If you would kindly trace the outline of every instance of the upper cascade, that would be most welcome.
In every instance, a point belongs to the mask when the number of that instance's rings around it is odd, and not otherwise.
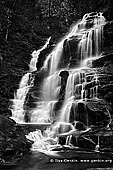
[[[62,60],[65,60],[66,56],[63,54],[64,48],[63,50],[65,42],[67,42],[67,43],[77,37],[78,41],[77,47],[74,47],[76,49],[77,48],[77,53],[75,49],[75,59],[77,57],[78,57],[80,61],[88,58],[94,56],[100,55],[101,51],[102,44],[103,28],[104,24],[105,26],[105,19],[100,11],[99,13],[94,12],[92,13],[86,14],[84,15],[82,20],[73,26],[69,33],[57,44],[55,48],[47,57],[44,63],[43,67],[47,70],[49,71],[49,75],[51,75],[55,73],[59,68],[59,67],[63,67],[59,64],[61,63],[62,65]],[[69,52],[71,56],[71,51],[70,51]],[[72,48],[70,47],[69,47],[69,50]],[[69,56],[70,58],[72,57],[70,56]],[[68,63],[69,65],[69,60]]]
[[[29,65],[30,69],[30,72],[36,71],[37,69],[36,65],[38,61],[39,56],[41,52],[42,51],[46,48],[47,48],[48,45],[50,41],[51,37],[50,36],[44,46],[40,49],[36,51],[37,50],[33,51],[32,56],[32,58],[30,62],[30,67]]]

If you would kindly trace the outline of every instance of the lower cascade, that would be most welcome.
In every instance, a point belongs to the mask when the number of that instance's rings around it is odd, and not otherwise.
[[[22,78],[17,91],[14,96],[12,108],[12,118],[18,122],[36,124],[50,123],[51,125],[46,128],[43,132],[38,129],[34,132],[30,132],[27,136],[27,138],[34,141],[32,148],[32,150],[37,150],[45,152],[55,150],[55,147],[60,148],[61,145],[71,147],[83,147],[82,144],[85,146],[87,141],[89,144],[89,149],[97,150],[97,145],[99,146],[99,134],[97,134],[98,142],[88,136],[93,132],[94,128],[100,128],[102,132],[104,127],[109,129],[109,124],[111,120],[109,109],[105,101],[101,97],[99,92],[100,82],[100,77],[102,74],[102,70],[92,67],[94,59],[99,59],[102,57],[103,33],[103,29],[106,22],[104,17],[101,12],[98,13],[94,12],[93,13],[85,14],[82,19],[82,20],[75,24],[68,34],[60,41],[52,51],[46,58],[40,71],[38,72],[36,67],[40,53],[48,47],[51,38],[50,37],[42,48],[38,50],[33,52],[29,67],[29,70]],[[36,78],[37,74],[41,74],[42,72],[44,73],[42,81],[37,84],[39,92],[33,93],[34,82]],[[33,99],[34,105],[28,109],[26,102],[29,105],[31,99],[27,100],[27,96],[29,96]],[[95,105],[95,111],[93,108]],[[102,106],[100,110],[100,105]]]

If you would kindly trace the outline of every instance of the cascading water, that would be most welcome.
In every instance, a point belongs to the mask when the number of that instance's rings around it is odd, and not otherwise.
[[[22,78],[20,84],[19,83],[19,88],[15,94],[14,97],[13,104],[12,108],[13,107],[12,111],[12,115],[15,119],[16,117],[16,120],[23,121],[24,119],[24,113],[23,115],[24,111],[24,106],[23,108],[26,96],[29,91],[29,90],[33,85],[33,78],[31,81],[30,78],[31,80],[31,73],[26,73]],[[30,84],[29,81],[29,79],[30,80]]]
[[[52,115],[51,114],[51,109],[53,110],[54,106],[58,101],[59,94],[61,85],[61,80],[59,76],[59,63],[61,62],[63,54],[63,45],[65,40],[70,40],[72,36],[73,37],[78,36],[80,40],[78,46],[78,53],[80,62],[77,69],[69,70],[69,74],[70,74],[68,78],[66,87],[64,103],[62,109],[63,107],[65,111],[67,106],[68,112],[70,112],[71,106],[74,100],[74,95],[76,99],[77,98],[82,99],[86,97],[85,92],[86,94],[85,88],[86,78],[80,77],[80,75],[85,75],[83,70],[82,71],[83,65],[83,61],[88,58],[94,56],[98,56],[101,52],[101,48],[102,42],[101,44],[103,26],[105,22],[105,20],[101,13],[95,13],[94,15],[88,14],[86,14],[80,22],[74,26],[72,30],[61,40],[55,48],[47,57],[44,63],[43,68],[48,72],[48,76],[44,78],[43,84],[41,90],[42,92],[41,97],[41,101],[38,101],[36,105],[38,105],[34,109],[30,111],[31,117],[31,122],[42,122],[42,120],[46,122],[47,122]],[[24,75],[20,83],[19,88],[16,93],[13,102],[12,116],[21,120],[22,122],[24,119],[24,108],[23,108],[26,96],[29,91],[29,90],[33,85],[34,78],[32,76],[32,72],[36,71],[37,70],[36,65],[40,52],[46,48],[49,43],[50,39],[51,38],[49,38],[45,45],[40,49],[38,51],[34,51],[32,54],[32,58],[30,62],[30,69],[28,73]],[[63,118],[65,121],[65,113],[63,117],[63,113],[65,112],[61,109],[61,113],[60,119],[62,119],[58,121],[63,121]],[[78,87],[78,83],[81,87],[81,92],[79,89],[79,93],[74,94],[76,93],[75,92]],[[95,89],[92,89],[92,93],[94,93]],[[76,97],[80,94],[80,97]],[[33,80],[30,80],[30,76],[31,78]],[[77,80],[78,78],[79,76],[79,80]],[[96,86],[96,90],[97,92],[97,88]]]
[[[26,97],[26,96],[28,93],[30,89],[34,84],[34,78],[32,74],[32,72],[36,71],[37,69],[36,65],[38,61],[38,57],[39,57],[41,51],[43,51],[46,47],[47,49],[47,45],[48,45],[51,38],[51,36],[47,41],[45,45],[40,49],[36,51],[35,50],[32,54],[32,58],[30,62],[28,74],[27,72],[22,78],[19,85],[19,88],[15,94],[14,97],[12,109],[12,118],[16,119],[16,121],[23,122],[24,120],[24,104]]]
[[[87,82],[86,75],[86,69],[88,69],[85,62],[84,61],[91,57],[99,57],[99,56],[101,53],[101,48],[102,44],[101,39],[102,41],[103,25],[105,24],[105,20],[101,13],[100,13],[93,16],[89,14],[86,14],[83,18],[82,22],[76,26],[79,28],[79,32],[76,33],[82,35],[78,45],[78,53],[80,61],[78,68],[77,70],[76,68],[72,70],[70,68],[70,74],[67,80],[67,82],[65,94],[65,98],[64,103],[62,107],[60,116],[59,121],[64,121],[69,122],[70,112],[72,107],[72,103],[78,103],[78,99],[81,100],[85,100],[87,97],[87,91],[85,90],[85,86]],[[97,84],[98,78],[96,74],[96,72],[95,71],[91,81],[95,81],[96,87],[94,87],[91,89],[90,96],[93,98],[97,98],[98,88]],[[81,86],[80,92],[80,96],[78,96],[78,94],[76,90],[79,84],[79,86]],[[76,99],[77,96],[77,101]]]
[[[72,131],[66,141],[66,144],[70,142],[73,131],[78,138],[81,131],[74,132],[78,129],[70,123],[70,115],[72,108],[74,111],[74,120],[76,123],[76,111],[79,101],[85,101],[89,98],[98,98],[98,87],[99,83],[98,76],[95,69],[90,74],[91,68],[87,66],[88,59],[97,57],[98,58],[101,53],[102,41],[103,31],[103,27],[105,23],[105,19],[102,15],[102,13],[92,13],[90,14],[86,14],[81,21],[74,26],[68,34],[64,37],[47,57],[43,65],[43,69],[45,70],[47,74],[43,81],[42,86],[40,90],[42,92],[40,98],[42,99],[39,101],[37,101],[35,108],[31,110],[31,116],[30,120],[34,123],[41,123],[45,122],[46,123],[51,122],[51,120],[55,119],[57,120],[56,124],[45,130],[43,136],[40,130],[29,134],[27,137],[34,141],[33,149],[38,149],[47,150],[51,148],[51,145],[55,145],[58,144],[58,139],[57,134],[67,131],[67,125]],[[13,116],[22,120],[24,116],[23,113],[24,111],[23,106],[25,99],[26,95],[33,84],[34,79],[30,82],[29,87],[27,86],[29,78],[31,72],[36,70],[36,63],[39,55],[42,50],[46,48],[48,43],[49,43],[50,38],[42,49],[38,51],[33,52],[33,57],[30,63],[30,72],[25,75],[26,80],[23,86],[27,90],[22,91],[22,95],[19,96],[21,88],[23,82],[24,76],[20,82],[20,86],[15,96],[13,107]],[[62,60],[66,57],[63,52],[64,45],[66,41],[68,42],[74,38],[78,40],[78,44],[73,56],[69,56],[67,65],[64,66]],[[65,94],[62,102],[61,107],[56,115],[54,108],[59,101],[59,97],[62,86],[65,88]],[[62,83],[61,77],[59,76],[63,69],[68,71],[69,75],[66,81],[66,88]],[[79,60],[79,64],[74,68],[69,67],[70,58],[72,61],[74,56],[74,60],[77,58]],[[86,87],[92,85],[89,91]],[[18,101],[23,101],[20,105]],[[69,53],[71,55],[73,54],[70,51]],[[86,124],[88,125],[88,119]],[[21,108],[19,112],[19,107]],[[58,65],[62,64],[62,66]]]
[[[81,58],[82,62],[83,60],[93,56],[99,56],[101,52],[102,41],[103,31],[103,26],[105,23],[105,19],[102,15],[102,13],[97,13],[97,14],[93,16],[93,15],[88,14],[84,15],[83,20],[83,24],[84,22],[83,26],[82,37],[79,44],[78,50],[80,53]],[[93,49],[94,47],[94,51]]]

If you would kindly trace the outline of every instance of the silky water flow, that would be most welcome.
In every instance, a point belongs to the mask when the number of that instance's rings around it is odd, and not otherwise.
[[[59,42],[53,50],[47,57],[42,68],[49,74],[44,78],[41,90],[41,101],[37,101],[35,108],[31,110],[31,119],[30,119],[32,123],[46,123],[50,122],[54,117],[56,120],[54,124],[49,127],[42,133],[40,129],[29,133],[26,137],[29,139],[34,141],[32,148],[32,150],[36,150],[47,153],[51,151],[54,146],[59,145],[59,141],[60,131],[65,134],[67,127],[70,129],[69,135],[67,135],[66,143],[64,144],[69,145],[71,140],[72,135],[75,130],[75,126],[70,123],[70,114],[72,107],[74,111],[74,120],[76,124],[76,109],[79,101],[83,101],[87,100],[87,92],[91,98],[96,99],[98,98],[98,87],[99,83],[98,76],[95,69],[93,72],[92,77],[90,74],[90,82],[95,83],[95,86],[90,89],[90,93],[85,88],[89,75],[89,71],[87,71],[91,69],[87,66],[88,61],[93,58],[100,56],[101,52],[103,32],[103,27],[105,23],[105,19],[101,13],[96,13],[94,14],[85,14],[82,20],[73,26],[69,33]],[[14,96],[13,104],[12,109],[12,117],[19,122],[24,122],[24,104],[26,97],[27,93],[29,93],[29,89],[34,85],[34,77],[32,77],[32,73],[37,70],[36,66],[40,52],[44,50],[47,46],[49,44],[50,38],[49,38],[44,46],[40,49],[32,53],[32,57],[30,63],[29,70],[22,78],[20,82],[19,87],[17,91]],[[69,67],[69,63],[63,68],[59,67],[59,66],[63,59],[62,57],[63,55],[64,41],[70,41],[74,37],[78,37],[79,41],[77,46],[77,50],[75,53],[75,58],[77,57],[79,61],[78,65],[73,68]],[[58,101],[59,96],[61,87],[61,78],[59,75],[62,70],[67,70],[69,74],[66,85],[65,90],[64,100],[62,105],[58,113],[58,117],[54,113],[54,108]],[[81,132],[79,132],[75,134],[76,138]]]

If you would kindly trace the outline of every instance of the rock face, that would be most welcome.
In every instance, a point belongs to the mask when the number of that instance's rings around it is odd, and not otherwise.
[[[2,116],[0,116],[0,155],[1,159],[5,160],[3,161],[8,161],[9,158],[10,161],[15,158],[15,159],[19,156],[25,153],[29,152],[29,150],[32,144],[32,142],[28,140],[25,136],[26,132],[25,134],[24,129],[23,130],[17,127],[16,128],[16,123],[12,119]]]
[[[78,44],[80,40],[80,37],[78,36],[74,36],[72,37],[68,40],[65,40],[63,45],[63,49],[62,60],[61,65],[65,66],[64,67],[68,65],[70,68],[71,66],[71,68],[76,66],[77,64],[78,66],[79,60],[77,54],[78,56]]]
[[[72,123],[74,120],[79,121],[83,123],[87,126],[94,125],[94,126],[98,126],[102,127],[107,126],[108,123],[109,125],[110,119],[110,114],[109,110],[111,110],[111,108],[110,104],[106,102],[103,100],[89,100],[85,101],[80,101],[76,104],[77,103],[73,103],[72,106],[70,114],[70,122]]]
[[[65,91],[66,87],[67,79],[69,75],[68,71],[61,71],[59,75],[61,78],[61,86],[59,96],[59,101],[63,101],[65,96]]]

